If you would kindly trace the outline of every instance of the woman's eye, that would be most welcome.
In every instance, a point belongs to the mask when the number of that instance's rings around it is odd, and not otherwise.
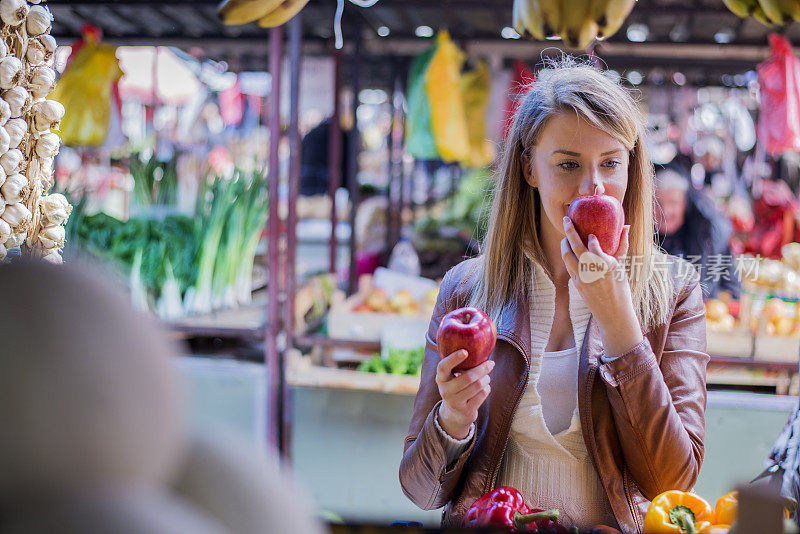
[[[615,168],[622,164],[621,163],[621,162],[615,160],[611,160],[607,162],[603,165],[609,168]]]
[[[558,164],[559,167],[565,170],[572,170],[577,168],[578,166],[577,162],[571,161],[566,161]]]

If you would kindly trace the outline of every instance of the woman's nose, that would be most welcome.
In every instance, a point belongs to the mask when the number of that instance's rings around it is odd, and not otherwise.
[[[598,172],[594,171],[589,171],[582,181],[579,193],[581,195],[599,195],[604,194],[605,190],[604,186]]]

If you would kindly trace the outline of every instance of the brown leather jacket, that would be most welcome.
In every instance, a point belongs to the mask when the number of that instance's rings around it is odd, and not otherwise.
[[[643,342],[629,352],[604,364],[600,359],[603,348],[597,324],[590,318],[580,355],[579,374],[579,409],[584,440],[621,530],[641,533],[650,499],[669,489],[690,490],[697,479],[704,453],[707,354],[706,350],[705,311],[698,279],[681,273],[693,268],[679,258],[669,257],[674,284],[671,320],[645,333]],[[439,358],[435,341],[439,323],[445,313],[465,305],[469,291],[469,274],[477,268],[476,259],[464,261],[445,275],[429,328],[421,380],[399,473],[404,494],[423,510],[444,507],[443,525],[457,525],[473,501],[494,487],[509,434],[512,419],[528,380],[531,349],[528,294],[518,295],[502,312],[497,323],[498,339],[493,355],[492,391],[478,412],[475,435],[466,451],[451,465],[446,465],[446,452],[433,420],[441,400],[434,377]]]

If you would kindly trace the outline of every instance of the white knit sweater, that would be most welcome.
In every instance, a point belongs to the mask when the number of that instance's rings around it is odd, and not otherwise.
[[[529,507],[542,509],[559,508],[561,524],[587,529],[597,524],[616,525],[616,521],[598,476],[590,458],[583,439],[576,396],[571,422],[567,429],[554,435],[547,428],[537,387],[539,380],[549,378],[540,374],[544,350],[549,339],[555,311],[555,288],[544,270],[534,262],[530,291],[531,356],[528,383],[512,422],[512,426],[495,487],[512,486],[522,492]],[[575,343],[579,354],[591,313],[571,280],[569,286],[569,308]],[[435,420],[445,443],[449,463],[455,460],[469,443],[474,432],[474,424],[465,440],[456,440],[446,434]],[[572,379],[578,381],[577,373]]]
[[[555,311],[555,287],[540,265],[534,263],[530,293],[531,355],[528,383],[514,417],[508,442],[496,486],[509,485],[521,491],[529,506],[542,509],[559,508],[561,515],[561,522],[566,525],[576,525],[582,529],[598,524],[616,525],[615,520],[603,488],[586,449],[582,434],[576,396],[571,423],[567,429],[555,435],[550,433],[543,417],[541,401],[537,388],[539,380],[548,380],[547,376],[540,376],[543,353],[550,336]],[[569,286],[569,309],[576,348],[581,347],[591,313],[571,280]],[[571,379],[577,381],[577,374]]]

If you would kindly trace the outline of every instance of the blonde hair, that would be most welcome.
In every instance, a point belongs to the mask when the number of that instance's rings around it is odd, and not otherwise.
[[[660,267],[666,265],[665,256],[654,244],[654,170],[643,143],[644,117],[630,93],[592,66],[566,58],[551,62],[531,85],[517,112],[497,169],[493,206],[479,264],[470,295],[470,304],[486,310],[495,320],[515,294],[524,291],[531,273],[530,260],[537,261],[546,271],[551,272],[537,230],[543,213],[538,189],[529,186],[523,175],[523,152],[535,146],[547,121],[557,113],[574,112],[591,124],[615,137],[630,151],[628,184],[623,204],[627,224],[631,225],[628,257],[642,259],[627,266],[634,307],[642,327],[648,329],[667,320],[673,283],[668,270]]]

